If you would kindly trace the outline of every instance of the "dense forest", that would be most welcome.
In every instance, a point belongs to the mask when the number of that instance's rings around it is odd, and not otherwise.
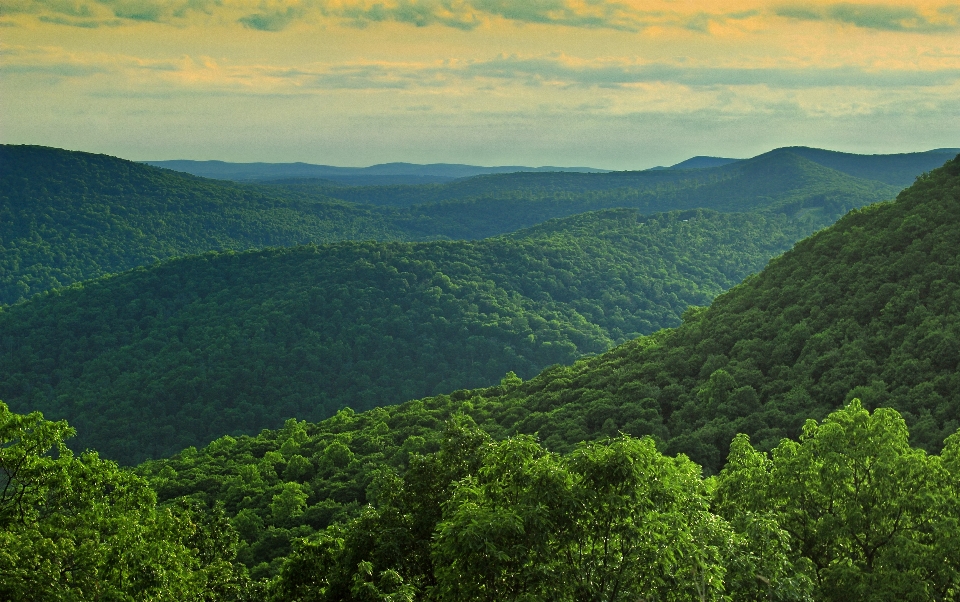
[[[169,495],[180,478],[214,468],[188,449],[171,465],[147,465],[148,481],[88,452],[76,457],[62,444],[72,430],[65,424],[12,413],[0,402],[0,472],[7,484],[0,499],[0,597],[25,601],[58,599],[346,601],[481,600],[798,600],[957,600],[960,589],[960,431],[950,436],[938,456],[910,447],[907,426],[895,410],[881,407],[871,414],[856,400],[820,421],[807,420],[798,441],[784,438],[770,454],[755,449],[745,435],[733,439],[727,464],[717,476],[704,479],[699,467],[684,456],[663,456],[651,438],[637,439],[624,435],[582,444],[564,455],[549,451],[530,435],[494,440],[462,414],[453,415],[441,431],[421,424],[425,437],[410,436],[421,445],[395,447],[392,431],[350,431],[351,414],[315,426],[291,421],[274,440],[222,438],[205,451],[239,473],[206,472],[205,482],[230,484],[210,506],[201,501],[211,490],[158,503],[150,483]],[[348,517],[331,515],[337,503],[310,503],[332,492],[313,487],[337,473],[366,473],[368,504]],[[374,462],[361,465],[351,449],[363,447]],[[395,468],[383,462],[382,450],[403,458]],[[316,476],[305,453],[321,459]],[[430,416],[422,403],[411,408],[421,418]],[[410,422],[398,425],[406,434],[417,428]]]
[[[440,454],[445,430],[479,426],[470,437],[497,441],[523,434],[535,435],[551,453],[574,453],[583,441],[606,441],[619,436],[648,437],[662,453],[686,455],[713,475],[721,472],[738,432],[747,435],[761,452],[771,451],[806,432],[809,417],[825,418],[846,400],[861,398],[865,407],[894,407],[909,425],[914,447],[934,454],[960,425],[957,378],[960,358],[960,263],[956,251],[960,229],[960,156],[903,192],[897,200],[852,213],[830,228],[807,239],[751,279],[719,297],[709,308],[689,310],[683,326],[637,339],[607,353],[566,367],[556,366],[526,382],[511,373],[497,387],[462,391],[358,414],[345,410],[318,425],[290,420],[283,429],[249,437],[219,439],[203,450],[190,449],[169,459],[140,466],[164,500],[186,496],[209,505],[222,501],[243,536],[239,558],[262,576],[276,573],[296,538],[362,513],[366,503],[377,503],[383,470],[404,479],[416,454]],[[298,498],[295,521],[273,511],[279,499]],[[444,460],[434,470],[458,463]],[[431,510],[435,520],[442,502]],[[455,482],[467,473],[449,476]]]
[[[481,241],[357,242],[188,257],[48,292],[0,310],[0,371],[4,379],[0,408],[0,599],[367,601],[539,600],[578,601],[677,600],[960,601],[960,155],[919,179],[894,200],[854,210],[714,298],[823,219],[824,207],[768,200],[764,212],[724,213],[700,209],[651,215],[636,206],[550,221],[528,230]],[[490,368],[499,384],[482,388],[451,379],[417,400],[382,407],[379,397],[316,422],[298,404],[311,387],[283,390],[291,372],[347,359],[335,373],[376,359],[371,395],[402,386],[408,356],[430,362],[424,371],[478,369],[501,344],[515,355]],[[228,435],[128,469],[85,449],[96,435],[113,457],[145,458],[157,432],[175,447],[178,428],[222,434],[268,392],[283,426],[254,435]],[[434,339],[410,332],[410,325],[428,325]],[[804,167],[806,159],[786,152],[790,165]],[[533,360],[557,364],[537,373]],[[337,339],[357,344],[353,356]]]
[[[785,217],[693,211],[644,216],[622,208],[556,220],[517,234],[479,241],[416,243],[343,243],[232,254],[211,254],[181,259],[48,293],[0,312],[0,396],[17,411],[40,410],[50,417],[66,418],[80,431],[75,443],[127,464],[168,455],[190,445],[202,445],[224,434],[251,434],[280,426],[287,417],[320,421],[346,406],[359,411],[429,395],[494,384],[509,370],[529,379],[550,364],[567,364],[635,337],[677,324],[688,305],[703,305],[759,268],[814,227]]]
[[[736,211],[765,210],[826,227],[846,211],[894,196],[900,188],[877,181],[858,179],[781,150],[721,168],[594,174],[562,173],[520,173],[471,178],[446,185],[355,187],[310,183],[253,186],[205,179],[106,156],[41,147],[0,145],[0,304],[13,304],[43,291],[174,257],[211,251],[236,250],[349,240],[402,240],[477,239],[516,231],[551,219],[604,208],[633,207],[647,213],[696,208]],[[904,169],[918,175],[923,171],[909,164]]]
[[[43,291],[178,256],[220,250],[317,243],[348,239],[400,239],[405,237],[393,224],[378,213],[350,204],[317,197],[308,202],[296,201],[249,187],[204,179],[101,155],[42,147],[0,145],[0,304],[15,303]]]

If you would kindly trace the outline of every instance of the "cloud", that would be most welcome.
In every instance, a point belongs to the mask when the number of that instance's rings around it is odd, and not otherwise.
[[[85,28],[93,28],[105,25],[119,25],[135,22],[176,23],[184,22],[193,15],[201,13],[210,14],[216,9],[225,9],[222,0],[4,0],[3,12],[8,15],[17,14],[26,14],[35,15],[42,22]]]
[[[954,7],[946,6],[924,13],[912,6],[904,6],[871,4],[836,3],[820,7],[808,5],[785,5],[774,8],[775,14],[792,19],[812,21],[831,21],[866,29],[885,31],[925,33],[940,33],[960,30],[960,13]]]
[[[675,28],[706,32],[712,24],[725,24],[761,15],[759,8],[729,12],[720,5],[714,10],[682,11],[671,2],[643,3],[630,0],[269,0],[66,0],[4,0],[4,13],[37,15],[46,22],[81,27],[94,27],[110,19],[118,19],[124,22],[186,23],[198,15],[214,15],[249,28],[265,31],[281,31],[297,21],[315,24],[322,21],[330,21],[364,29],[378,23],[391,22],[423,27],[439,25],[467,31],[500,20],[521,24],[537,24],[578,28],[603,29],[637,32],[653,27]]]
[[[654,27],[708,33],[716,26],[735,26],[739,23],[781,17],[793,20],[834,22],[868,29],[903,32],[936,33],[960,29],[960,11],[952,3],[924,10],[908,5],[837,3],[826,4],[806,3],[767,4],[765,0],[747,0],[732,11],[722,2],[702,2],[688,8],[674,2],[655,0],[641,2],[637,0],[27,0],[2,0],[4,15],[30,14],[48,23],[87,28],[127,23],[146,22],[182,25],[213,14],[221,22],[233,22],[248,28],[270,32],[281,31],[298,22],[314,25],[324,22],[337,23],[359,28],[390,22],[422,27],[437,25],[468,31],[499,21],[565,27],[640,32]]]
[[[303,15],[303,11],[293,7],[289,7],[284,11],[275,11],[267,13],[255,13],[239,18],[238,22],[249,28],[264,31],[280,31],[284,29],[294,20]]]
[[[945,62],[938,68],[875,69],[851,66],[829,67],[768,66],[759,67],[674,61],[644,62],[626,58],[582,59],[560,54],[526,56],[502,55],[485,60],[442,60],[429,62],[349,61],[338,63],[311,63],[294,66],[231,63],[190,56],[164,60],[100,53],[71,53],[61,49],[0,46],[0,76],[39,74],[60,78],[109,77],[118,93],[186,92],[289,97],[324,94],[327,98],[395,94],[397,106],[445,106],[438,98],[457,99],[504,97],[541,98],[574,106],[599,106],[617,109],[616,99],[643,98],[645,102],[669,93],[671,99],[684,93],[711,102],[730,107],[737,105],[730,98],[779,96],[778,102],[801,95],[832,97],[830,106],[853,106],[849,98],[867,94],[877,98],[907,89],[912,99],[942,88],[960,88],[960,56]]]
[[[640,7],[641,3],[604,0],[318,0],[317,8],[324,17],[338,18],[350,25],[362,28],[381,22],[393,22],[410,24],[420,27],[438,24],[463,30],[470,30],[496,19],[522,24],[540,24],[578,28],[605,29],[636,32],[652,27],[668,27],[706,31],[711,23],[725,23],[758,15],[760,11],[752,10],[729,13],[722,10],[712,13],[701,11],[686,13],[675,10],[656,10]]]
[[[775,88],[845,87],[852,86],[874,88],[902,86],[932,86],[945,84],[960,80],[960,64],[952,68],[922,71],[914,69],[872,71],[854,66],[834,67],[737,67],[658,62],[644,63],[616,59],[584,61],[561,56],[533,57],[501,56],[491,60],[474,62],[459,68],[465,76],[520,81],[533,85],[548,85],[612,87],[627,87],[637,84],[659,82],[668,82],[691,86],[729,86],[764,85]]]
[[[122,21],[115,19],[108,19],[104,20],[96,19],[75,19],[66,17],[41,15],[38,19],[42,22],[59,25],[64,25],[74,27],[90,29],[95,29],[104,26],[112,26],[114,27],[122,25]]]

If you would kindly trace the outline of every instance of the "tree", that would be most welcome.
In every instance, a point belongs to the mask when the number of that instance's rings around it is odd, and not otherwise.
[[[45,421],[39,411],[26,415],[14,414],[0,401],[0,599],[21,600],[203,600],[208,592],[221,592],[224,599],[240,597],[244,575],[229,564],[229,542],[216,541],[226,537],[219,524],[215,533],[188,508],[156,508],[154,493],[142,479],[89,451],[76,458],[63,443],[74,431],[64,422]]]
[[[909,447],[907,427],[896,410],[879,408],[872,415],[857,400],[828,416],[821,424],[809,419],[798,442],[784,439],[769,456],[752,448],[746,436],[738,436],[732,445],[729,463],[719,477],[717,509],[736,523],[750,516],[772,517],[788,535],[796,567],[803,568],[816,585],[815,598],[824,600],[957,599],[956,549],[952,550],[954,564],[944,563],[956,541],[956,485],[941,459]]]
[[[708,513],[708,495],[698,467],[685,457],[669,458],[659,454],[652,440],[626,437],[584,444],[566,458],[546,451],[532,437],[520,436],[500,443],[489,452],[476,476],[461,480],[445,510],[444,519],[439,526],[433,555],[441,599],[509,599],[605,601],[634,600],[652,596],[658,599],[719,599],[723,591],[724,553],[731,545],[732,532],[723,520]]]

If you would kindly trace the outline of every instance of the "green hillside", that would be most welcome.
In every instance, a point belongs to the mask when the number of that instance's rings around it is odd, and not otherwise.
[[[939,149],[923,152],[877,155],[865,155],[832,151],[806,147],[788,147],[786,150],[829,168],[860,178],[879,181],[892,185],[904,187],[912,184],[917,175],[938,167],[957,154],[960,149]]]
[[[296,202],[265,191],[224,182],[208,180],[106,156],[44,147],[0,145],[0,304],[12,304],[42,291],[152,263],[165,258],[209,251],[316,243],[348,239],[399,239],[407,237],[379,213],[322,197]]]
[[[0,150],[0,304],[13,304],[43,291],[170,258],[209,251],[246,249],[348,240],[401,240],[476,239],[507,233],[555,218],[606,208],[633,207],[651,213],[680,209],[713,208],[722,211],[768,210],[827,225],[849,209],[892,197],[897,189],[878,183],[852,178],[787,153],[773,153],[745,162],[738,169],[661,171],[600,174],[556,173],[513,174],[475,178],[445,186],[370,187],[290,186],[255,186],[208,180],[106,156],[41,147],[1,145]]]
[[[907,450],[907,425],[914,446],[936,452],[960,425],[960,284],[960,156],[922,179],[895,200],[850,213],[834,226],[805,239],[757,275],[717,298],[708,309],[690,309],[682,326],[639,339],[569,367],[556,366],[525,382],[509,374],[499,386],[432,397],[358,414],[345,410],[318,425],[289,421],[283,429],[237,439],[224,437],[202,450],[189,449],[169,459],[140,466],[163,500],[186,496],[209,505],[221,501],[241,535],[240,558],[259,575],[275,574],[293,549],[288,576],[308,569],[344,572],[349,580],[361,560],[423,576],[432,564],[412,551],[432,538],[459,479],[478,473],[487,444],[520,433],[536,433],[546,449],[574,453],[580,440],[605,440],[614,435],[651,436],[662,451],[686,453],[713,474],[722,469],[735,434],[747,433],[761,451],[778,447],[773,461],[794,466],[777,468],[738,438],[715,508],[758,528],[767,517],[793,530],[786,534],[752,532],[753,543],[768,536],[794,548],[782,556],[798,562],[785,575],[816,574],[821,587],[847,570],[847,583],[814,599],[885,599],[911,585],[928,589],[919,598],[953,600],[960,584],[960,556],[944,551],[906,582],[895,579],[905,565],[892,560],[869,578],[859,572],[865,559],[849,559],[855,538],[882,537],[879,533],[839,535],[877,523],[851,515],[862,501],[875,512],[925,512],[934,502],[911,484],[889,485],[843,507],[844,517],[826,521],[822,505],[857,490],[849,483],[833,494],[809,480],[824,474],[846,479],[880,456],[877,479],[919,473],[889,465],[901,455],[916,468],[926,452]],[[893,411],[878,411],[888,426],[866,427],[864,412],[855,406],[826,420],[850,432],[824,427],[822,437],[836,439],[802,455],[781,437],[798,437],[806,419],[823,418],[856,396],[868,407],[896,407],[906,424]],[[926,543],[893,533],[874,549],[918,551],[925,545],[955,546],[960,540],[960,507],[953,503],[944,522],[905,528]],[[294,541],[334,522],[341,525],[297,548]],[[937,487],[954,492],[960,480],[947,476]],[[813,447],[817,430],[808,423],[803,434]],[[905,491],[903,500],[886,506],[889,495]],[[778,599],[811,599],[800,590]],[[954,435],[950,462],[956,462],[959,439]],[[791,479],[813,489],[789,491]],[[828,468],[849,454],[851,466]],[[390,554],[389,545],[397,545],[406,561]],[[535,500],[546,500],[547,491],[531,490]],[[800,461],[819,461],[815,468],[800,468]],[[386,537],[386,550],[370,542]],[[890,582],[869,581],[887,573]],[[937,581],[940,568],[952,575]],[[754,599],[767,599],[762,587]],[[369,501],[377,510],[361,511]]]
[[[960,372],[960,255],[960,159],[955,158],[899,195],[897,202],[880,204],[853,212],[831,227],[803,241],[760,273],[717,299],[706,311],[691,310],[680,328],[633,341],[605,355],[551,371],[524,385],[516,394],[500,401],[497,412],[519,432],[538,432],[547,444],[561,450],[583,439],[623,431],[636,435],[653,434],[671,453],[683,452],[712,471],[719,469],[733,434],[745,432],[767,450],[785,436],[795,436],[805,418],[824,416],[841,402],[859,396],[868,407],[887,406],[901,411],[912,430],[915,443],[933,451],[960,423]]]
[[[568,364],[586,354],[600,353],[621,342],[677,323],[687,306],[707,303],[815,227],[786,217],[694,211],[645,216],[626,208],[553,221],[521,233],[482,241],[418,243],[348,243],[189,257],[48,293],[0,311],[0,396],[16,411],[41,410],[49,417],[66,418],[79,429],[77,445],[94,447],[107,457],[129,463],[166,455],[189,445],[201,445],[225,433],[253,433],[278,426],[288,417],[322,420],[345,406],[363,410],[437,393],[493,384],[511,369],[528,379],[550,364]]]

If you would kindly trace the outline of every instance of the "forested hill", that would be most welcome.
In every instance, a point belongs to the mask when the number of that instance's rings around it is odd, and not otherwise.
[[[960,149],[954,148],[936,149],[924,152],[876,155],[867,155],[839,152],[807,147],[787,147],[785,150],[815,162],[826,167],[860,178],[878,181],[897,186],[904,187],[912,184],[917,175],[938,167],[958,153]]]
[[[869,407],[890,406],[904,413],[914,444],[935,452],[960,424],[960,156],[920,180],[895,200],[855,211],[770,263],[762,272],[717,298],[709,308],[689,310],[683,326],[638,339],[569,367],[556,366],[525,382],[508,374],[499,386],[438,396],[356,414],[348,410],[318,424],[289,421],[283,429],[237,439],[224,437],[203,450],[189,449],[169,459],[140,466],[163,500],[185,496],[211,505],[222,502],[242,537],[239,558],[261,576],[276,574],[291,551],[281,582],[315,590],[387,573],[360,574],[363,568],[394,569],[406,580],[425,573],[419,587],[431,584],[430,547],[442,522],[475,517],[464,537],[482,547],[516,535],[502,559],[514,558],[536,544],[521,527],[529,516],[518,509],[515,494],[539,508],[554,503],[545,472],[516,474],[500,465],[480,467],[479,450],[492,449],[483,434],[470,430],[473,420],[495,440],[520,433],[537,433],[545,448],[570,452],[579,441],[618,435],[653,436],[662,451],[687,453],[712,473],[720,469],[736,432],[748,433],[758,448],[782,450],[772,459],[746,454],[742,438],[720,486],[732,477],[756,496],[755,517],[776,517],[784,504],[799,504],[781,524],[792,531],[767,538],[749,526],[747,542],[793,542],[786,556],[807,558],[780,575],[783,599],[810,600],[789,581],[809,568],[818,573],[836,565],[848,588],[865,587],[852,597],[849,590],[826,591],[818,600],[891,599],[891,592],[925,580],[903,582],[900,563],[879,563],[869,570],[851,537],[873,537],[878,550],[917,551],[908,536],[889,537],[873,530],[882,515],[888,529],[914,507],[926,512],[932,502],[910,488],[902,505],[890,502],[907,484],[880,485],[888,476],[911,474],[925,456],[915,454],[903,465],[881,448],[892,443],[904,449],[906,430],[884,431],[859,419],[836,419],[820,432],[835,439],[811,452],[813,430],[808,424],[803,448],[780,437],[796,438],[806,418],[821,418],[857,396]],[[731,587],[736,599],[766,600],[773,590],[745,594],[767,570],[757,570],[746,583]],[[927,542],[957,542],[957,505],[946,523]],[[540,462],[514,448],[497,457],[508,467]],[[611,451],[622,463],[610,468],[619,487],[636,466]],[[774,500],[756,479],[764,474],[786,488]],[[296,547],[292,542],[332,523],[341,523]],[[487,486],[503,495],[500,506],[486,506]],[[930,567],[960,566],[937,551]],[[362,599],[360,594],[325,597],[318,592],[316,600]],[[959,482],[954,475],[937,487],[954,492]],[[843,481],[834,488],[816,480],[829,474]],[[878,469],[855,487],[864,465]],[[843,503],[839,517],[819,503]],[[884,571],[891,571],[890,580],[869,584]],[[570,456],[582,458],[591,447],[578,447]],[[794,468],[770,471],[780,461]],[[632,505],[651,503],[648,495]]]
[[[293,201],[265,191],[163,170],[108,156],[43,147],[0,145],[0,304],[14,303],[38,292],[176,256],[210,251],[325,242],[347,239],[398,239],[407,237],[379,213],[317,196],[307,201]]]
[[[476,239],[510,232],[555,218],[609,207],[637,207],[645,213],[709,206],[726,212],[759,209],[785,214],[823,227],[849,209],[893,197],[897,189],[875,182],[855,179],[787,153],[776,153],[745,162],[731,173],[688,169],[663,176],[658,172],[607,174],[516,174],[499,179],[473,179],[447,187],[422,186],[357,188],[310,184],[290,186],[251,186],[203,179],[107,156],[41,147],[0,145],[0,304],[16,303],[38,292],[173,257],[215,250],[236,250],[344,240],[397,240]],[[357,201],[391,206],[357,206]]]
[[[346,406],[361,410],[456,389],[494,384],[509,370],[528,378],[552,363],[568,364],[584,354],[599,353],[624,340],[677,323],[687,306],[705,303],[756,270],[803,235],[805,227],[786,217],[692,211],[648,216],[626,209],[577,216],[502,238],[475,241],[420,243],[348,243],[185,258],[44,294],[0,312],[0,397],[17,410],[42,410],[48,417],[68,418],[80,433],[76,444],[94,447],[108,457],[129,463],[205,443],[225,433],[256,432],[291,417],[319,420]]]
[[[868,407],[889,406],[901,411],[911,428],[916,444],[934,451],[960,424],[960,186],[960,156],[922,178],[891,203],[883,203],[850,213],[835,225],[798,243],[795,248],[770,263],[764,271],[717,298],[707,310],[690,310],[681,327],[630,342],[606,354],[546,372],[490,405],[495,423],[520,432],[537,432],[549,446],[564,450],[578,441],[623,431],[634,435],[653,434],[670,453],[683,452],[712,471],[721,467],[730,439],[738,432],[748,433],[762,448],[771,449],[783,436],[796,436],[805,418],[821,418],[844,401],[858,396]]]

